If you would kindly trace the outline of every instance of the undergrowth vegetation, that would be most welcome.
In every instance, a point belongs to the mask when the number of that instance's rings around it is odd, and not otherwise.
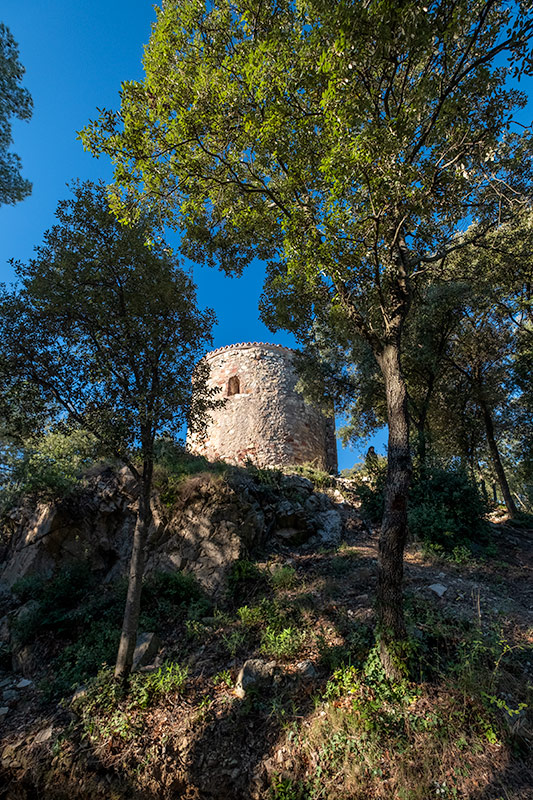
[[[433,605],[411,603],[408,611],[411,629],[419,634],[411,639],[411,670],[419,679],[393,683],[385,678],[376,646],[367,649],[365,658],[352,664],[347,660],[335,668],[323,691],[317,696],[315,714],[287,732],[286,741],[296,759],[296,770],[276,774],[271,786],[271,797],[277,800],[319,800],[366,800],[371,797],[410,800],[471,797],[482,772],[490,768],[491,757],[506,744],[519,751],[527,740],[522,734],[527,730],[526,712],[531,703],[531,687],[519,677],[521,667],[531,655],[531,647],[511,645],[501,630],[478,620],[458,628],[456,619],[444,617]]]
[[[53,635],[54,647],[50,657],[48,676],[41,682],[45,697],[50,699],[68,693],[97,673],[103,663],[114,663],[119,640],[127,588],[125,578],[104,588],[85,562],[77,562],[66,568],[50,579],[35,577],[20,580],[13,586],[13,593],[22,602],[30,603],[13,623],[13,636],[16,647],[40,640],[44,650]],[[209,613],[211,605],[192,576],[178,572],[170,573],[153,573],[144,580],[140,624],[141,629],[159,632],[183,618],[194,619]]]
[[[29,603],[28,616],[17,623],[19,640],[54,638],[55,646],[45,699],[71,696],[74,685],[79,687],[73,699],[63,701],[71,716],[71,723],[54,746],[62,759],[86,746],[96,751],[103,769],[120,774],[140,790],[160,769],[168,746],[173,770],[186,727],[195,742],[194,752],[223,761],[234,748],[274,746],[273,766],[259,797],[278,800],[474,800],[478,788],[505,758],[526,759],[531,742],[531,689],[525,673],[533,653],[525,637],[503,625],[503,620],[487,612],[478,594],[461,612],[426,594],[411,590],[405,599],[409,641],[409,676],[395,683],[384,678],[371,620],[350,608],[350,590],[359,570],[369,570],[364,549],[344,544],[339,550],[313,554],[304,572],[297,558],[287,563],[276,556],[270,562],[236,561],[230,574],[227,595],[211,607],[192,577],[179,574],[155,574],[145,582],[143,617],[145,629],[158,629],[167,645],[161,666],[132,674],[127,693],[114,682],[109,665],[114,649],[124,589],[121,583],[96,591],[96,577],[82,564],[74,565],[51,581],[24,580],[15,587],[20,600]],[[275,680],[246,691],[244,699],[235,697],[234,687],[240,667],[248,658],[275,662]],[[198,774],[185,781],[205,779],[205,764]],[[473,569],[471,559],[455,569]],[[304,679],[300,669],[312,670]]]
[[[453,556],[453,560],[464,561],[474,552],[480,552],[491,543],[485,517],[489,509],[477,488],[460,468],[434,466],[413,475],[409,501],[408,523],[411,537],[422,544],[426,551],[438,555]],[[355,480],[363,511],[370,521],[377,523],[381,520],[386,476],[386,459],[375,461],[371,472],[354,473],[350,476]]]
[[[180,771],[182,783],[160,796],[168,797],[190,785],[196,790],[212,771],[226,796],[271,800],[478,800],[489,778],[510,763],[525,763],[532,745],[531,685],[527,676],[533,657],[530,634],[513,626],[481,597],[485,570],[493,583],[485,595],[505,585],[505,578],[496,574],[503,562],[487,559],[491,544],[484,538],[483,505],[461,473],[436,471],[428,478],[430,490],[415,482],[411,529],[427,553],[447,560],[440,563],[420,557],[420,548],[412,548],[409,557],[418,571],[418,586],[408,582],[405,600],[410,672],[399,682],[385,679],[376,646],[374,608],[377,560],[365,532],[335,548],[286,551],[276,547],[257,561],[251,556],[235,561],[227,574],[225,591],[210,601],[192,576],[177,572],[152,574],[144,581],[140,630],[158,632],[162,643],[160,661],[132,675],[127,691],[115,683],[112,674],[127,586],[124,580],[102,585],[101,576],[85,563],[74,563],[51,579],[26,578],[12,589],[23,609],[13,617],[12,632],[17,649],[30,645],[45,667],[38,693],[45,709],[59,706],[69,721],[53,744],[55,759],[49,775],[66,775],[81,751],[91,755],[79,774],[82,781],[91,773],[94,754],[106,781],[117,774],[124,785],[104,787],[109,796],[158,796],[160,775]],[[238,672],[246,661],[262,661],[271,678],[236,694]],[[274,484],[283,497],[298,491],[298,482],[284,481],[283,474],[267,470],[256,480],[269,498]],[[204,471],[202,460],[182,461],[180,455],[168,501],[197,470]],[[428,586],[440,568],[449,570],[445,599],[434,597]],[[380,503],[379,473],[361,492],[366,509]],[[265,766],[260,793],[252,794],[252,772]],[[222,781],[239,771],[239,790]],[[167,462],[159,478],[168,480],[171,468]]]
[[[89,740],[100,741],[116,737],[128,741],[140,733],[144,723],[143,711],[170,695],[183,695],[189,670],[177,663],[166,662],[158,669],[148,673],[132,673],[127,695],[113,678],[112,671],[108,668],[101,669],[96,677],[90,681],[88,687],[73,700],[71,706],[78,716],[83,730]]]

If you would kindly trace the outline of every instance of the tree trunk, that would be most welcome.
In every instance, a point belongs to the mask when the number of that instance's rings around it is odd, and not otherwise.
[[[516,516],[517,510],[505,473],[501,460],[495,438],[492,416],[486,403],[481,402],[488,444],[493,464],[507,509],[511,517]]]
[[[388,465],[384,512],[379,543],[378,588],[378,624],[381,660],[387,676],[392,679],[399,679],[406,674],[405,655],[406,633],[403,609],[403,557],[407,534],[407,500],[412,469],[409,445],[409,432],[406,385],[401,371],[399,342],[386,345],[378,359],[385,381],[387,403],[389,435],[388,442]]]
[[[115,678],[126,686],[131,671],[138,630],[142,583],[144,573],[146,542],[152,518],[150,498],[152,485],[153,464],[152,459],[145,459],[139,497],[137,518],[135,528],[129,572],[128,589],[119,648],[115,668]]]
[[[418,466],[422,474],[425,471],[427,455],[427,443],[425,427],[425,419],[416,423],[417,436],[416,445],[416,449],[418,460]]]

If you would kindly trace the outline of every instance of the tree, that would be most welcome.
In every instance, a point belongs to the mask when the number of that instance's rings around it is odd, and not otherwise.
[[[7,151],[12,142],[11,118],[16,117],[23,120],[28,120],[32,113],[32,100],[28,91],[20,85],[21,80],[25,71],[18,58],[18,47],[10,31],[4,24],[0,22],[0,205],[6,203],[13,204],[25,198],[31,191],[31,183],[20,175],[20,158],[15,154]]]
[[[150,218],[142,217],[135,226],[123,227],[108,210],[104,185],[75,184],[73,198],[60,203],[57,212],[58,223],[44,234],[44,241],[28,264],[16,263],[20,287],[2,292],[0,321],[2,385],[36,385],[45,398],[51,398],[62,412],[58,419],[64,427],[74,423],[96,437],[106,451],[126,464],[138,485],[138,509],[132,549],[127,600],[115,674],[117,678],[126,681],[131,667],[137,630],[147,534],[152,520],[151,498],[155,436],[178,430],[186,418],[193,428],[201,426],[213,393],[205,386],[206,368],[201,366],[195,372],[195,396],[191,398],[191,378],[195,362],[210,339],[213,313],[197,309],[194,286],[164,242],[157,239],[145,244],[152,231]]]
[[[512,358],[515,342],[509,327],[488,308],[478,307],[470,310],[463,316],[461,328],[452,342],[447,357],[454,369],[458,371],[467,383],[466,395],[470,395],[480,412],[482,418],[492,465],[501,489],[505,504],[511,517],[517,515],[517,508],[511,492],[498,446],[495,423],[499,411],[509,406],[513,390]]]
[[[402,370],[402,338],[416,286],[438,272],[449,253],[480,244],[489,231],[530,200],[532,134],[511,131],[511,110],[524,105],[524,95],[506,86],[508,71],[495,62],[506,54],[516,75],[532,65],[525,59],[533,25],[531,3],[496,0],[433,0],[424,5],[412,0],[403,3],[315,0],[214,0],[168,0],[160,11],[144,58],[145,80],[123,84],[121,112],[106,111],[81,134],[85,144],[94,154],[109,153],[115,162],[114,210],[128,217],[140,204],[156,207],[161,215],[187,234],[182,250],[193,257],[237,272],[256,256],[270,261],[270,283],[282,299],[278,316],[285,325],[288,315],[283,302],[305,305],[299,336],[306,341],[315,314],[321,314],[323,326],[334,339],[337,329],[368,341],[384,379],[389,430],[387,487],[379,550],[378,608],[381,658],[388,676],[404,672],[403,556],[407,527],[407,500],[411,470],[406,388]]]

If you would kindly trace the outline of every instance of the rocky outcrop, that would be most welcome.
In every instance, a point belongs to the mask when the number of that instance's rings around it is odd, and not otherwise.
[[[339,491],[316,492],[311,481],[299,475],[284,475],[269,484],[262,476],[235,468],[222,477],[206,473],[188,479],[181,484],[171,507],[163,505],[157,493],[153,498],[153,524],[149,539],[147,571],[179,569],[194,573],[208,593],[215,595],[222,590],[227,571],[236,560],[248,556],[268,541],[277,542],[279,546],[308,544],[331,547],[339,544],[348,507]],[[5,523],[4,537],[8,542],[0,568],[0,589],[9,590],[17,580],[34,574],[46,576],[74,561],[88,560],[93,570],[101,574],[103,582],[111,581],[127,572],[137,507],[136,487],[127,470],[104,469],[91,477],[87,489],[59,503],[28,503],[12,511]]]
[[[128,560],[136,514],[136,500],[135,485],[127,470],[114,471],[105,469],[90,478],[88,488],[56,503],[32,503],[29,499],[21,506],[14,509],[3,523],[3,538],[8,540],[0,570],[0,589],[9,589],[20,579],[32,575],[48,576],[63,566],[76,561],[89,560],[93,569],[110,579],[122,572],[124,563]]]
[[[208,592],[215,595],[222,589],[227,571],[236,560],[247,556],[264,543],[267,531],[265,515],[258,501],[248,489],[245,482],[234,480],[227,481],[207,475],[201,475],[188,481],[183,487],[166,523],[160,526],[157,536],[153,538],[147,565],[147,569],[165,571],[178,569],[193,573]]]

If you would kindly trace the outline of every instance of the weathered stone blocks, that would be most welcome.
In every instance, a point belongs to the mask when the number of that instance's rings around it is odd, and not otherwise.
[[[248,460],[261,467],[311,463],[330,472],[337,472],[337,459],[334,420],[325,416],[316,408],[306,403],[296,389],[298,378],[294,365],[294,351],[281,346],[261,343],[235,344],[215,351],[204,356],[210,367],[210,387],[218,387],[226,401],[223,407],[212,412],[206,438],[200,439],[191,433],[187,438],[188,447],[194,452],[213,460],[219,459],[234,464],[245,464]]]

